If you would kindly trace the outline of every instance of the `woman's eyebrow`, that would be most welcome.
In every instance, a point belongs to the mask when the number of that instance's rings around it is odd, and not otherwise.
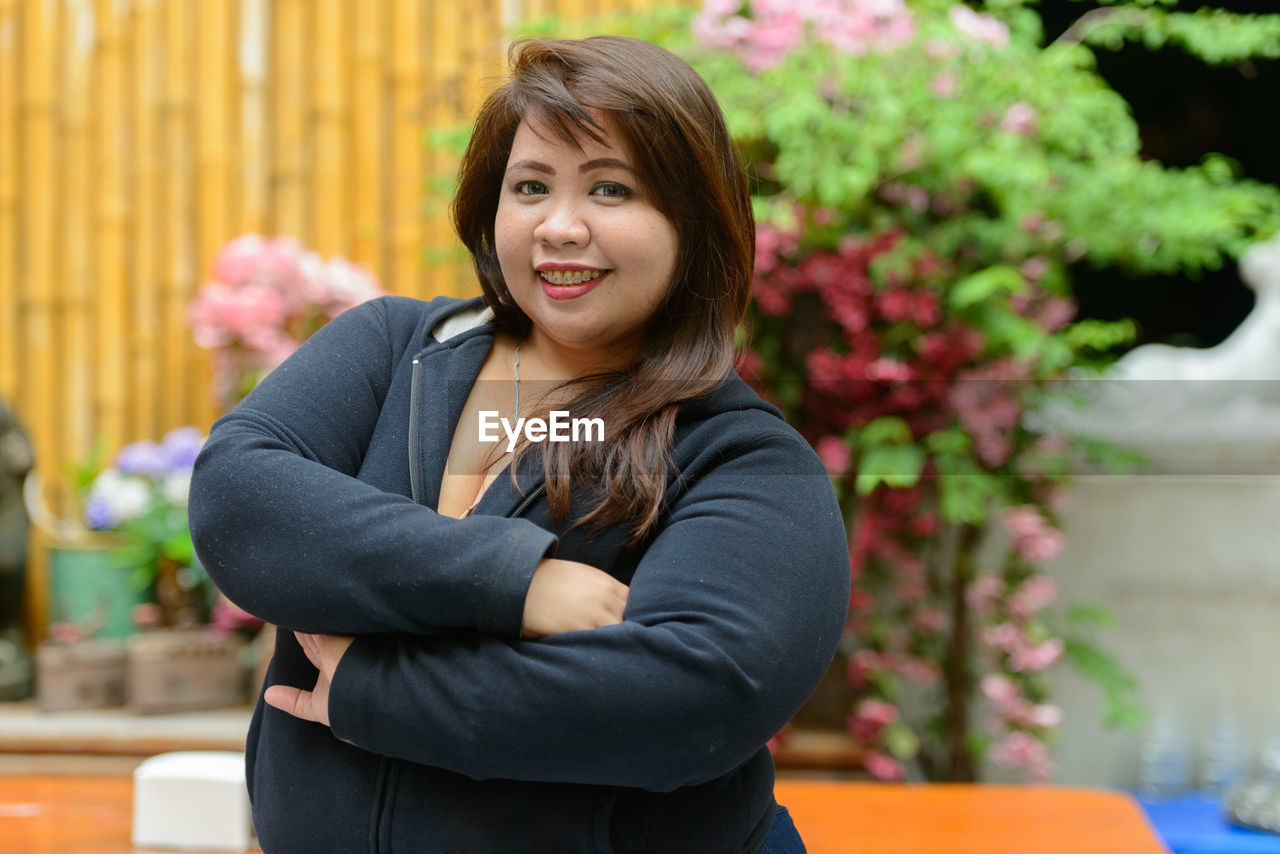
[[[609,168],[619,168],[634,173],[634,169],[625,162],[616,158],[607,157],[605,158],[599,158],[588,161],[579,166],[579,172],[584,173],[598,169]]]
[[[619,168],[634,173],[634,169],[625,162],[616,158],[606,157],[595,159],[585,162],[579,166],[578,170],[580,174],[604,168]],[[553,176],[556,174],[555,169],[548,165],[537,161],[523,160],[512,164],[507,168],[507,172],[523,168]]]
[[[522,168],[544,173],[553,176],[556,174],[554,169],[550,166],[536,161],[524,160],[511,164],[506,171],[507,172]]]

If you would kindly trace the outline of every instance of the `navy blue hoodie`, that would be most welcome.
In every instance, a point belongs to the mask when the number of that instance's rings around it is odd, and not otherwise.
[[[634,547],[620,530],[594,535],[571,521],[584,510],[576,497],[569,520],[554,524],[540,484],[537,453],[527,455],[518,486],[499,476],[468,519],[435,513],[444,464],[462,408],[494,338],[479,301],[383,299],[350,310],[326,326],[216,425],[195,467],[189,513],[197,555],[222,592],[248,611],[282,627],[267,682],[312,689],[317,675],[288,630],[357,636],[335,671],[329,706],[331,729],[258,704],[247,742],[248,777],[257,831],[266,854],[605,852],[754,852],[769,833],[775,810],[772,760],[763,745],[796,711],[828,667],[844,624],[849,584],[847,539],[829,482],[815,453],[778,413],[734,376],[713,394],[681,408],[672,455],[675,467],[658,530]],[[538,561],[549,556],[590,563],[631,586],[624,621],[617,625],[526,640],[519,637],[525,594]]]

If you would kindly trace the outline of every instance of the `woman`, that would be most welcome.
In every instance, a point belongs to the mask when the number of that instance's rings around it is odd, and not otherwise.
[[[665,50],[636,40],[603,37],[578,41],[530,41],[513,47],[511,79],[484,103],[461,168],[454,223],[473,256],[484,297],[471,301],[386,298],[349,311],[322,329],[214,429],[195,471],[189,513],[201,562],[225,593],[248,611],[282,626],[264,700],[256,709],[246,752],[255,823],[265,852],[802,852],[796,831],[772,797],[773,765],[765,743],[799,707],[828,665],[843,625],[848,593],[847,541],[823,466],[801,438],[732,372],[733,336],[749,297],[754,234],[746,183],[715,100],[692,68]],[[486,424],[551,417],[556,411],[604,428],[565,442],[528,429],[482,442]]]

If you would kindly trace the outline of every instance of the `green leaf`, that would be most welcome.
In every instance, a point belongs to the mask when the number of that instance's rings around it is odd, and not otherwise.
[[[920,742],[918,737],[910,727],[901,721],[897,721],[886,726],[882,732],[883,742],[887,750],[898,759],[910,759],[918,754],[920,747]]]
[[[873,420],[860,429],[859,442],[863,448],[872,448],[879,445],[903,443],[910,442],[912,438],[910,427],[904,419],[894,416],[885,416]]]
[[[1103,724],[1113,728],[1134,729],[1141,725],[1145,714],[1137,698],[1139,686],[1137,677],[1118,663],[1114,658],[1097,646],[1080,638],[1065,637],[1064,657],[1084,679],[1092,683],[1101,690],[1104,702]]]
[[[855,490],[858,495],[869,495],[881,483],[891,487],[908,487],[918,482],[926,458],[923,450],[916,445],[893,445],[875,447],[863,453],[859,461],[855,481]]]
[[[961,311],[984,302],[997,295],[1009,295],[1024,292],[1027,286],[1026,280],[1017,268],[1007,265],[997,265],[979,271],[961,280],[952,286],[947,295],[947,301],[950,308],[955,311]]]

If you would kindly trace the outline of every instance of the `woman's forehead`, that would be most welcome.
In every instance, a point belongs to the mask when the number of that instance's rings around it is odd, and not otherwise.
[[[565,155],[565,149],[570,149],[573,156],[587,161],[605,157],[611,157],[633,165],[629,149],[613,115],[604,111],[590,110],[589,114],[600,129],[598,139],[566,122],[565,126],[570,130],[570,139],[565,139],[563,131],[544,118],[536,116],[526,116],[517,127],[508,163],[538,156]]]

